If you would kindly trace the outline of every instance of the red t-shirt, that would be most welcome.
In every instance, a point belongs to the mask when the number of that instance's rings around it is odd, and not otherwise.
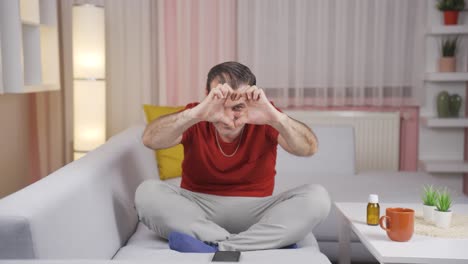
[[[234,156],[226,157],[222,154],[216,142],[214,125],[209,122],[199,122],[188,129],[183,133],[182,142],[184,149],[184,160],[182,164],[182,178],[181,187],[191,191],[209,194],[225,196],[263,197],[269,196],[273,193],[276,160],[278,131],[269,125],[256,125],[246,124],[242,136],[231,143],[223,142],[218,134],[219,143],[224,152],[229,155],[234,152],[240,142],[239,148]],[[186,109],[195,107],[198,103],[187,104]]]

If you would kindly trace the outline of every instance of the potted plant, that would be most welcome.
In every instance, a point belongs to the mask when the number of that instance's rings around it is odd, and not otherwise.
[[[441,118],[445,118],[450,117],[450,96],[448,92],[446,91],[441,91],[437,96],[436,101],[437,99],[437,109],[438,117]]]
[[[463,0],[439,0],[437,3],[436,7],[441,11],[444,13],[444,24],[447,25],[454,25],[458,24],[458,15],[460,11],[464,9],[465,5],[465,1]]]
[[[459,114],[462,102],[462,98],[460,95],[456,94],[451,94],[449,97],[449,108],[450,116],[453,117],[459,117]]]
[[[449,193],[446,188],[442,193],[438,192],[437,196],[436,209],[434,212],[434,221],[437,227],[445,228],[449,228],[451,223],[452,213],[450,209],[452,205],[452,201],[450,193]]]
[[[438,192],[434,189],[432,185],[428,186],[424,186],[423,189],[423,193],[422,197],[423,203],[423,214],[424,220],[428,222],[432,222],[433,221],[433,217],[434,211],[436,208],[437,196]]]
[[[455,38],[448,38],[442,39],[441,44],[441,49],[442,57],[440,58],[439,65],[439,71],[442,72],[455,72],[456,64],[455,55],[457,51],[458,37],[457,35]]]

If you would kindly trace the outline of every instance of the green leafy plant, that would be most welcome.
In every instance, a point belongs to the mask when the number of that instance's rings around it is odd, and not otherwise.
[[[458,38],[458,36],[454,38],[450,38],[442,39],[441,44],[442,57],[454,57],[457,50]]]
[[[438,211],[445,212],[449,212],[452,204],[452,201],[451,196],[447,189],[445,189],[442,193],[438,191],[437,195],[437,199],[436,206]]]
[[[434,189],[432,185],[427,185],[423,187],[423,193],[422,198],[424,205],[431,206],[435,206],[437,201],[438,195],[438,194],[437,190]]]
[[[465,5],[465,1],[463,0],[439,0],[437,3],[436,7],[441,11],[460,11],[464,9]]]

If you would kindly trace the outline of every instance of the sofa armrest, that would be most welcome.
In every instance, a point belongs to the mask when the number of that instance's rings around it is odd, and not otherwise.
[[[1,200],[0,202],[0,258],[87,258],[110,259],[135,230],[138,221],[134,203],[134,194],[139,183],[146,179],[157,177],[157,171],[153,153],[142,144],[141,137],[143,126],[130,128],[108,140],[105,144],[80,159],[69,164],[41,180]],[[8,232],[11,227],[21,227],[19,232]],[[11,244],[16,239],[24,242]],[[17,253],[6,254],[12,250]]]
[[[34,257],[31,235],[29,227],[29,223],[27,219],[23,217],[10,217],[4,216],[0,218],[0,259],[12,259],[16,258],[25,259],[30,259]]]

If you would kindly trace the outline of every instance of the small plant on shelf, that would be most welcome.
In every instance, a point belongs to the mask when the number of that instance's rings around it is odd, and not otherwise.
[[[436,203],[437,211],[444,212],[450,212],[450,209],[452,205],[452,201],[450,193],[449,193],[446,188],[443,192],[437,192],[437,198]]]
[[[442,57],[454,57],[456,53],[457,49],[458,40],[458,36],[454,37],[456,38],[450,38],[442,39],[441,44]]]
[[[438,197],[438,193],[436,189],[434,189],[432,185],[427,185],[423,187],[422,202],[423,200],[423,215],[424,219],[428,222],[432,222],[433,221],[433,217],[434,211],[435,210]]]
[[[441,11],[461,11],[464,9],[465,5],[465,1],[463,0],[439,0],[437,4],[437,8]]]
[[[452,211],[450,210],[452,206],[452,199],[450,194],[447,189],[447,188],[442,192],[438,192],[437,195],[436,208],[437,208],[434,212],[434,221],[436,226],[445,229],[450,227],[451,223],[452,215]]]
[[[463,0],[438,0],[437,5],[436,4],[437,9],[443,12],[444,14],[444,24],[447,25],[454,25],[458,24],[458,16],[459,12],[463,10],[465,7],[465,1]]]
[[[456,70],[456,61],[455,56],[457,52],[458,40],[458,36],[454,37],[451,37],[442,39],[441,42],[441,53],[442,57],[440,58],[439,65],[439,71],[442,72],[455,72]]]
[[[431,206],[435,206],[437,201],[438,196],[437,195],[438,193],[436,189],[434,189],[432,185],[427,185],[423,187],[423,193],[422,198],[424,205]]]

